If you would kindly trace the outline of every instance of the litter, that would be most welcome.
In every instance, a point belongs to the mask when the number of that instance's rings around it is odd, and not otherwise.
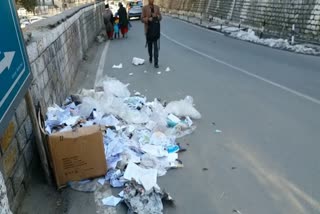
[[[54,133],[79,127],[98,125],[103,133],[103,143],[105,158],[108,168],[104,178],[100,178],[92,181],[74,182],[68,182],[70,187],[79,191],[95,191],[98,185],[103,185],[107,182],[114,188],[125,188],[119,196],[124,200],[131,212],[142,213],[163,213],[162,199],[172,201],[172,198],[157,185],[157,177],[164,176],[169,169],[182,168],[183,164],[179,159],[178,153],[186,150],[176,143],[176,139],[191,133],[196,129],[191,118],[201,118],[200,113],[193,107],[193,98],[189,96],[182,100],[170,102],[166,107],[166,102],[160,102],[158,98],[151,101],[137,92],[132,97],[127,85],[113,78],[105,78],[97,89],[81,90],[78,95],[71,95],[62,107],[55,105],[48,108],[46,124],[46,130]],[[103,204],[110,206],[116,206],[120,201],[118,197],[103,198]]]
[[[98,182],[100,185],[104,185],[105,181],[105,178],[100,178],[99,180],[98,178]]]
[[[128,165],[124,175],[124,179],[130,181],[133,179],[143,186],[146,191],[150,191],[149,190],[157,185],[157,170],[153,169],[145,169],[140,167],[134,163],[130,162]]]
[[[167,67],[165,71],[168,72],[172,71],[171,70],[170,67]]]
[[[156,73],[159,75],[162,73],[160,71]]]
[[[193,101],[192,97],[188,96],[184,99],[179,101],[173,101],[169,103],[168,104],[165,109],[165,110],[167,113],[171,113],[179,117],[188,116],[194,119],[199,119],[201,118],[201,114],[195,109],[193,105]]]
[[[146,69],[144,72],[145,73],[147,73]]]
[[[113,65],[112,68],[117,69],[122,69],[123,67],[122,63],[118,64],[120,65]]]
[[[133,76],[133,73],[129,73],[129,76]]]
[[[143,65],[145,61],[145,60],[140,58],[134,57],[133,56],[132,63],[132,64],[137,65]]]
[[[109,196],[109,197],[102,199],[103,206],[104,205],[108,206],[112,206],[114,207],[118,205],[121,201],[123,199],[113,196]]]
[[[222,133],[222,131],[218,129],[216,129],[215,132],[218,133]]]

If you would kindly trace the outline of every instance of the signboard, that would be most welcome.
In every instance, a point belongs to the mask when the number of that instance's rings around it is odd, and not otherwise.
[[[15,109],[25,95],[31,79],[30,68],[22,34],[20,28],[20,23],[18,18],[13,0],[1,0],[0,5],[0,12],[1,16],[0,23],[0,36],[1,34],[0,43],[0,137],[8,124],[8,123],[15,111]]]

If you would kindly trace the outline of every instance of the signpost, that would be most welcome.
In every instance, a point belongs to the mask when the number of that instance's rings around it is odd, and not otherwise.
[[[22,34],[20,28],[20,22],[17,16],[15,7],[14,0],[1,0],[0,5],[0,12],[1,16],[0,23],[0,36],[1,34],[0,42],[0,136],[2,135],[6,128],[15,111],[17,106],[25,95],[27,93],[31,78],[30,68]]]

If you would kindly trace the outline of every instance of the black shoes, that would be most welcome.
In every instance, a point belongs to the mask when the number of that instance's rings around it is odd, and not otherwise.
[[[158,63],[155,63],[154,66],[155,68],[159,68],[159,67]]]
[[[149,57],[149,62],[152,63],[152,57]]]

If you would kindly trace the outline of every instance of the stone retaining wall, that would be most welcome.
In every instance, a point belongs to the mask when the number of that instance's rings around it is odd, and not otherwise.
[[[54,103],[61,104],[69,94],[70,89],[76,74],[79,63],[83,58],[84,54],[101,30],[103,25],[102,13],[104,9],[104,3],[88,5],[73,9],[57,16],[48,19],[31,26],[25,34],[31,33],[30,41],[28,41],[27,47],[33,78],[30,88],[32,97],[35,104],[39,102],[42,106],[45,109]],[[28,182],[30,173],[30,165],[35,153],[35,144],[34,140],[31,120],[27,110],[26,101],[22,100],[16,111],[3,136],[0,136],[0,171],[3,175],[10,206],[12,211],[15,212],[24,196]],[[4,193],[0,192],[0,202],[4,196]],[[4,185],[0,182],[0,187]]]
[[[257,28],[261,28],[265,24],[265,31],[273,35],[285,38],[291,35],[292,24],[295,24],[297,33],[297,38],[313,42],[320,42],[320,0],[301,0],[297,1],[291,0],[285,0],[281,1],[277,0],[177,0],[173,1],[169,0],[157,0],[157,2],[164,10],[171,10],[189,12],[197,16],[202,15],[204,18],[215,17],[231,21],[235,23],[240,23]]]

